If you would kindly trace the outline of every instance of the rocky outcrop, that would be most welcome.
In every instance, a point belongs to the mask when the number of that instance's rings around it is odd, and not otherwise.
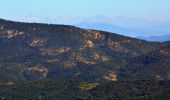
[[[169,52],[164,50],[160,50],[160,53],[165,56],[168,56]]]
[[[47,40],[46,39],[36,38],[37,39],[32,39],[29,44],[31,47],[40,47],[45,45]]]
[[[21,35],[25,34],[26,33],[15,30],[6,30],[5,29],[4,34],[6,38],[11,38]],[[1,26],[1,28],[2,28],[2,27]]]
[[[44,55],[49,55],[47,56],[61,54],[67,52],[72,48],[68,47],[62,47],[60,48],[55,48],[57,49],[53,48],[40,49],[41,54]]]
[[[105,34],[104,36],[101,32],[93,30],[87,30],[88,34],[87,33],[86,37],[94,39],[98,39],[103,40],[105,39]]]
[[[108,40],[108,44],[109,48],[115,51],[124,53],[128,53],[129,51],[127,48],[122,45],[122,41],[117,42],[110,40]]]
[[[105,76],[104,77],[105,79],[111,81],[117,81],[117,74],[116,76],[115,72],[110,72]]]
[[[63,64],[65,68],[71,68],[77,66],[77,63],[73,60],[67,60],[69,61],[65,61]]]
[[[44,79],[44,77],[45,79],[48,73],[48,69],[46,67],[40,66],[39,65],[35,67],[28,68],[28,71],[33,72],[39,73],[40,74],[40,78]]]
[[[106,62],[104,61],[109,61],[110,60],[109,57],[99,54],[95,52],[94,52],[92,56],[95,60],[101,61]]]
[[[89,40],[86,41],[86,46],[84,47],[89,48],[93,48],[94,46],[93,42]]]

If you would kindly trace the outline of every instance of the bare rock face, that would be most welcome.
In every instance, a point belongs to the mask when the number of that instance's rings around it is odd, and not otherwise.
[[[32,39],[29,44],[31,47],[40,47],[45,45],[47,40],[45,39],[38,38],[36,39]]]
[[[105,38],[105,34],[104,36],[101,32],[93,30],[88,30],[88,34],[89,32],[88,36],[91,38],[95,39],[99,39],[104,40]]]
[[[65,61],[63,64],[65,68],[71,68],[76,66],[78,64],[73,60],[67,60],[69,61]]]
[[[83,56],[81,52],[75,52],[77,53],[72,53],[71,57],[69,58],[72,59],[75,63],[75,61],[83,63],[89,65],[95,65],[97,63],[92,59],[87,59],[84,55]]]
[[[104,76],[105,79],[111,81],[117,81],[117,74],[116,76],[115,72],[109,72],[108,75]]]
[[[93,48],[94,45],[92,41],[88,40],[86,42],[86,46],[85,47],[89,48]]]
[[[5,30],[4,33],[6,38],[11,38],[21,35],[25,34],[23,33],[25,32],[20,32],[16,30]],[[2,28],[2,27],[1,26],[1,28]]]
[[[90,65],[95,65],[97,63],[93,61],[87,59],[81,55],[77,55],[79,56],[76,56],[76,59],[80,62]]]
[[[116,42],[115,42],[111,40],[108,41],[108,46],[113,50],[119,52],[126,53],[130,52],[129,51],[126,47],[122,46],[122,41]]]
[[[47,56],[60,54],[67,52],[72,48],[69,47],[63,47],[59,48],[52,48],[40,49],[41,54],[44,55],[49,55]]]
[[[94,52],[92,56],[95,60],[101,61],[106,62],[104,61],[109,61],[110,60],[109,57],[99,54],[95,52]]]
[[[160,53],[165,56],[168,56],[169,52],[165,50],[160,50]]]
[[[48,69],[46,67],[37,65],[37,66],[29,68],[28,67],[28,71],[33,72],[34,72],[40,75],[39,77],[42,79],[46,78],[46,77],[48,73]]]
[[[46,60],[46,62],[51,63],[59,62],[60,60],[61,59],[53,58],[55,59],[50,59]]]

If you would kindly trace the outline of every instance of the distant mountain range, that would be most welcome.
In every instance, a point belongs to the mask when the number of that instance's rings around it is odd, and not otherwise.
[[[86,23],[82,23],[76,24],[76,26],[89,29],[93,29],[102,30],[114,33],[120,33],[118,34],[131,37],[135,37],[139,39],[143,39],[149,41],[160,41],[158,42],[169,41],[170,39],[170,34],[164,35],[158,35],[158,34],[154,36],[154,34],[152,34],[146,33],[148,32],[143,29],[133,28],[126,28],[120,27],[110,24],[106,23],[94,22],[88,22]]]
[[[146,40],[151,41],[157,41],[161,42],[166,41],[170,41],[170,35],[160,35],[162,36],[157,36],[143,37],[137,37],[137,38]]]
[[[110,24],[106,23],[98,22],[89,22],[85,23],[80,23],[75,25],[82,28],[91,29],[93,29],[106,31],[114,33],[117,33],[121,35],[133,37],[144,35],[142,33],[136,30],[131,29],[129,28],[125,28]]]

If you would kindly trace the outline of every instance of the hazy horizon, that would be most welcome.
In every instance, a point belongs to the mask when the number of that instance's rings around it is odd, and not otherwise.
[[[152,36],[165,35],[170,34],[170,28],[169,30],[170,22],[170,1],[168,0],[140,0],[130,0],[126,1],[122,0],[86,0],[74,0],[70,1],[66,0],[50,0],[46,1],[34,0],[25,1],[21,0],[9,1],[11,0],[4,0],[6,1],[1,1],[0,6],[0,18],[9,20],[25,22],[36,22],[40,23],[61,24],[74,25],[78,26],[82,26],[86,28],[91,28],[98,29],[106,31],[122,33],[128,36]],[[97,23],[93,26],[86,26],[90,23]],[[117,27],[119,31],[115,31]],[[105,27],[99,27],[103,25]]]
[[[7,19],[22,18],[26,16],[32,15],[33,16],[48,16],[52,17],[59,16],[66,16],[75,17],[79,16],[84,17],[100,15],[110,17],[123,16],[137,18],[151,19],[162,20],[170,20],[170,1],[168,0],[163,0],[165,1],[159,0],[142,0],[138,1],[134,0],[130,0],[126,1],[122,0],[85,0],[74,0],[70,1],[66,0],[50,0],[46,1],[38,0],[28,0],[30,1],[16,0],[13,1],[9,0],[1,0],[0,9],[0,17]]]

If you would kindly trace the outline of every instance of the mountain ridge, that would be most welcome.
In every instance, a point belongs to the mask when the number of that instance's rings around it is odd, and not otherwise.
[[[9,100],[13,99],[22,100],[29,99],[38,100],[44,99],[57,100],[55,99],[64,100],[103,100],[118,99],[122,100],[127,99],[165,99],[165,100],[170,98],[169,94],[170,78],[170,42],[151,42],[102,31],[78,28],[73,26],[65,25],[58,25],[30,23],[21,23],[10,21],[0,20],[0,89],[0,99],[5,99]]]
[[[66,25],[41,24],[37,23],[25,23],[2,20],[0,20],[0,24],[1,28],[0,32],[1,44],[0,42],[1,54],[1,75],[5,77],[1,78],[1,80],[7,79],[12,80],[18,79],[21,80],[51,79],[58,79],[62,78],[67,79],[90,81],[99,80],[119,80],[119,70],[127,66],[131,59],[135,59],[139,56],[144,55],[162,47],[168,45],[168,43],[154,42],[148,42],[146,41],[128,37],[103,31],[83,29],[72,26]],[[152,76],[152,79],[155,79],[155,76]],[[147,77],[143,77],[144,80]],[[11,71],[11,73],[8,72]]]

